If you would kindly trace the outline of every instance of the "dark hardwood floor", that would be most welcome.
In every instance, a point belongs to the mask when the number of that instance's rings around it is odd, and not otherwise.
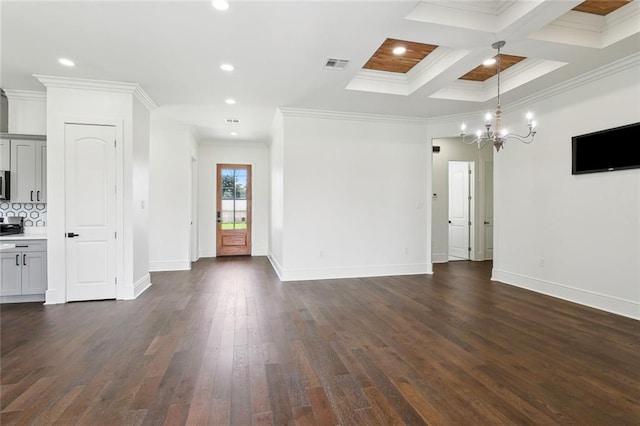
[[[640,322],[490,281],[490,263],[460,262],[435,266],[434,276],[411,276],[279,283],[266,258],[201,259],[191,272],[153,273],[153,287],[134,301],[106,301],[47,306],[39,304],[3,305],[1,309],[0,424],[175,425],[185,424],[236,425],[357,425],[441,424],[464,425],[503,424],[640,425]]]

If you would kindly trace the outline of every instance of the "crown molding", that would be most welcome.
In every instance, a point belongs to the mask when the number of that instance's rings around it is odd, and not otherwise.
[[[284,107],[278,108],[284,117],[296,117],[313,118],[339,120],[354,121],[394,123],[403,124],[426,124],[428,119],[419,117],[409,117],[374,114],[346,112],[306,109]]]
[[[34,74],[33,76],[41,82],[46,88],[62,88],[99,91],[105,92],[130,94],[134,96],[139,100],[150,110],[155,109],[157,105],[146,93],[139,84],[135,83],[119,82],[100,80],[85,79],[40,75]]]
[[[31,101],[46,102],[46,92],[29,91],[21,90],[3,89],[4,92],[9,100],[24,100]]]
[[[140,85],[136,85],[136,87],[133,93],[136,98],[150,111],[156,109],[158,105],[142,88]]]
[[[594,70],[545,89],[534,94],[502,107],[504,113],[508,113],[536,103],[593,82],[603,79],[632,68],[640,66],[640,51],[627,57],[623,58]],[[479,110],[473,112],[436,117],[432,117],[427,120],[429,125],[440,124],[460,123],[466,119],[478,119],[478,113],[485,110]]]
[[[511,104],[508,109],[502,108],[506,111],[514,110],[530,104],[536,103],[547,98],[561,94],[587,84],[616,74],[626,70],[640,65],[640,52],[638,52],[586,73],[540,91]]]

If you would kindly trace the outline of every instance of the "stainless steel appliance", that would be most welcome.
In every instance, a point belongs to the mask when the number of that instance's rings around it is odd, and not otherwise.
[[[24,219],[21,217],[5,217],[0,219],[0,236],[6,235],[21,234],[24,232]]]
[[[0,171],[0,200],[10,200],[10,171],[6,171],[2,170],[4,171]]]

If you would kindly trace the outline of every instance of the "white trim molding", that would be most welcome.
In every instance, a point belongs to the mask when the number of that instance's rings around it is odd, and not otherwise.
[[[33,76],[41,82],[46,87],[63,88],[100,91],[105,92],[130,94],[134,96],[150,110],[156,109],[158,105],[152,100],[139,84],[134,83],[86,79],[52,76],[34,74]]]
[[[344,120],[361,121],[378,123],[383,122],[388,123],[411,124],[427,124],[427,119],[419,117],[409,117],[373,114],[346,112],[321,110],[305,109],[298,108],[280,107],[279,110],[284,117],[303,117],[336,120]]]
[[[150,288],[152,284],[151,281],[151,277],[149,273],[147,273],[135,283],[134,282],[133,291],[133,299],[137,298],[137,297],[149,288]]]
[[[46,102],[46,92],[30,91],[21,90],[3,89],[3,90],[7,97],[9,101],[20,100],[36,101],[41,102]]]
[[[420,263],[418,264],[402,264],[346,267],[308,269],[281,269],[276,271],[281,281],[302,281],[332,279],[342,279],[372,277],[412,275],[425,275],[433,273],[431,263]]]
[[[563,284],[557,283],[494,268],[492,272],[492,280],[497,281],[543,294],[616,314],[640,320],[640,303],[604,294],[578,288]]]
[[[188,260],[174,260],[172,261],[150,261],[149,268],[150,272],[176,271],[187,271],[191,269],[191,262]]]

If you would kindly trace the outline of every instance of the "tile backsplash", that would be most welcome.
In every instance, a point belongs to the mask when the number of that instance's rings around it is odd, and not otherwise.
[[[0,201],[0,217],[9,217],[13,216],[24,217],[24,227],[45,227],[47,214],[45,203],[15,203]]]

